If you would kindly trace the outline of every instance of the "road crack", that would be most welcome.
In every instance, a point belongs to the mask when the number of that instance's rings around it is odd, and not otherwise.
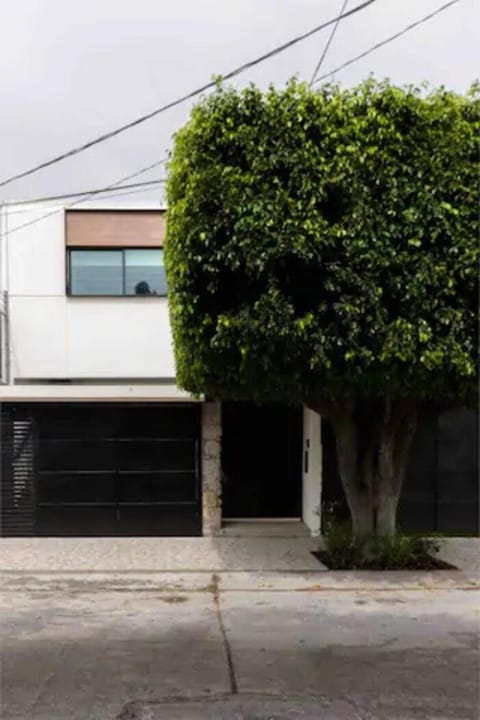
[[[212,577],[212,582],[211,586],[216,612],[218,622],[227,661],[231,693],[235,695],[239,693],[238,686],[233,659],[232,649],[229,641],[224,622],[221,608],[220,595],[219,580],[218,575],[214,574]]]

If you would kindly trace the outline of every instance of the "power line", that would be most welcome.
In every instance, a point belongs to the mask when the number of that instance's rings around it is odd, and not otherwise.
[[[102,194],[110,191],[102,188],[100,189],[87,190],[71,193],[66,193],[58,195],[53,195],[36,198],[25,199],[11,202],[12,205],[24,205],[50,201],[60,200],[68,198],[80,197],[87,194],[92,195]],[[163,178],[154,180],[116,186],[115,194],[107,196],[111,197],[117,196],[116,191],[125,190],[135,188],[144,188],[147,186],[153,186],[166,183],[166,179]],[[28,212],[30,209],[17,209],[9,211],[9,214]]]
[[[316,78],[319,71],[328,52],[330,46],[336,33],[340,21],[339,18],[333,26],[330,34],[328,38],[321,56],[318,61],[309,84],[310,88],[314,83]],[[344,12],[349,0],[344,0],[340,12],[340,17]]]
[[[168,158],[163,158],[127,176],[123,177],[117,181],[105,187],[101,190],[94,191],[71,203],[66,206],[43,215],[39,217],[5,231],[0,234],[0,237],[9,236],[14,233],[29,226],[55,215],[65,209],[69,209],[88,200],[103,191],[105,192],[118,186],[150,170],[166,163]]]
[[[316,79],[313,84],[317,84],[346,67],[365,57],[374,51],[400,37],[416,27],[426,22],[442,12],[460,1],[461,0],[450,0],[450,2],[444,4],[431,13],[410,24],[400,31],[373,46],[359,55],[354,57],[332,70]],[[128,176],[122,178],[118,181],[102,189],[92,192],[83,198],[67,206],[67,209],[81,203],[86,201],[97,194],[107,191],[116,187],[123,182],[138,176],[157,166],[166,162],[166,158],[146,167]],[[292,44],[316,32],[320,29],[354,13],[362,9],[373,2],[374,0],[365,3],[329,22],[290,42]],[[16,231],[40,221],[62,210],[56,210],[52,212],[13,228],[7,232],[0,233],[0,237],[10,234]],[[0,186],[17,179],[17,176],[0,184]],[[117,134],[128,127],[124,127],[114,133]],[[30,174],[40,167],[30,170],[26,174]],[[177,104],[187,98],[186,97],[175,102]],[[99,139],[90,144],[95,144],[102,141]],[[252,63],[256,64],[262,60],[257,60]],[[212,87],[215,83],[211,83],[208,87]],[[54,159],[47,164],[53,164]],[[232,75],[225,76],[226,79]],[[73,151],[68,154],[75,154]],[[283,50],[286,46],[281,46]],[[271,56],[272,52],[267,56]]]
[[[336,67],[336,68],[316,79],[314,85],[333,75],[339,71],[365,57],[385,45],[400,37],[409,31],[433,18],[437,15],[460,1],[461,0],[451,0],[451,1],[441,6],[431,13],[405,27],[405,28],[373,46],[367,50]]]
[[[140,183],[138,188],[124,192],[112,192],[112,194],[102,195],[98,198],[100,202],[109,199],[122,197],[142,193],[148,193],[157,189],[158,185],[155,185],[144,187]],[[17,204],[14,202],[5,204],[8,209],[8,217],[15,215],[23,214],[32,212],[32,208],[25,203],[25,207],[12,209],[12,205]],[[58,206],[58,202],[53,202],[49,204],[42,204],[42,209],[47,210],[51,208],[55,208],[59,210],[63,210],[63,205],[61,209]],[[121,186],[118,190],[122,190]]]
[[[43,162],[27,170],[14,175],[0,182],[0,188],[14,181],[23,178],[84,151],[96,145],[112,138],[186,101],[193,98],[214,87],[217,81],[213,80],[200,87],[136,119],[66,152],[51,159]],[[319,32],[325,28],[345,18],[353,15],[372,4],[376,0],[365,0],[363,3],[345,13],[334,18],[278,46],[266,53],[236,68],[221,76],[223,80],[228,80],[254,67],[264,61],[286,50],[296,44]]]
[[[141,193],[150,192],[157,188],[153,187],[148,188],[138,188],[135,190],[131,190],[126,192],[116,193],[111,194],[102,196],[99,200],[105,200],[111,198],[115,198],[127,196]]]

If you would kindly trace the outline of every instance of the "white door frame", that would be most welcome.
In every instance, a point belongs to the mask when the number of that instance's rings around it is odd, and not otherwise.
[[[312,410],[304,406],[303,423],[303,456],[302,461],[303,465],[302,486],[302,520],[313,536],[318,536],[321,532],[321,505],[322,483],[322,452],[321,429],[321,416]]]

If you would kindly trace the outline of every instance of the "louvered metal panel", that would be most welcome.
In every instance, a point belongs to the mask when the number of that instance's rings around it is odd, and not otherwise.
[[[32,417],[28,409],[19,408],[4,404],[1,409],[0,420],[1,487],[0,492],[1,504],[0,523],[0,533],[4,536],[18,537],[35,535],[34,470],[34,430]]]
[[[37,440],[36,465],[36,534],[42,536],[132,536],[197,535],[201,533],[201,506],[199,460],[200,406],[193,404],[184,406],[163,404],[53,404],[34,407]]]

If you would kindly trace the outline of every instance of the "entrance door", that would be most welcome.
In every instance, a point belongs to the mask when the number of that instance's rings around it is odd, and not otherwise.
[[[34,411],[37,429],[36,506],[37,535],[105,536],[110,535],[152,536],[169,535],[195,535],[201,532],[200,507],[200,488],[198,466],[199,408],[195,406],[161,405],[102,406],[98,405],[45,406]]]
[[[284,518],[301,517],[302,470],[302,409],[282,406],[270,406],[260,407],[247,403],[225,403],[222,408],[222,467],[223,485],[222,490],[223,514],[225,518]]]

